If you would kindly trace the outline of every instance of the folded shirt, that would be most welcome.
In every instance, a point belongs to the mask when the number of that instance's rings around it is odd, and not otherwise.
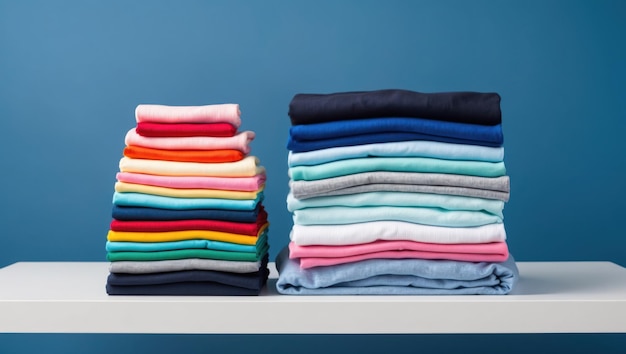
[[[251,262],[205,259],[192,258],[190,259],[168,260],[156,261],[121,261],[111,262],[108,270],[112,273],[145,274],[164,272],[171,272],[187,270],[212,270],[233,273],[249,273],[259,271],[262,265],[261,261],[255,261]]]
[[[396,158],[391,158],[381,157],[379,158],[358,158],[354,159],[337,161],[311,166],[297,166],[289,168],[288,172],[291,179],[295,181],[302,180],[310,181],[355,174],[359,173],[380,171],[395,172],[408,172],[452,174],[485,177],[497,177],[506,175],[506,171],[504,162],[499,162],[495,163],[478,161],[459,161],[428,158],[413,157],[405,158],[400,157]]]
[[[354,194],[335,196],[326,196],[303,199],[296,199],[291,192],[287,197],[287,207],[290,212],[303,209],[312,208],[321,208],[333,206],[357,207],[380,206],[411,207],[418,207],[437,208],[447,210],[456,210],[481,211],[496,215],[503,219],[503,214],[504,202],[498,200],[458,196],[424,193],[388,192],[368,192]]]
[[[263,244],[267,243],[267,236],[264,234],[258,237],[256,245],[245,245],[225,242],[206,240],[188,240],[168,242],[111,242],[107,241],[106,246],[107,252],[123,252],[127,251],[136,252],[147,252],[164,251],[188,249],[207,249],[223,251],[240,252],[255,252]]]
[[[137,123],[144,122],[167,123],[228,123],[236,127],[241,126],[240,110],[238,104],[219,104],[196,106],[175,106],[144,104],[136,106],[135,113]]]
[[[295,139],[290,135],[288,136],[287,147],[290,150],[296,152],[304,152],[323,149],[348,146],[392,142],[400,142],[420,140],[449,143],[484,146],[491,147],[499,147],[503,144],[493,142],[429,135],[420,133],[406,132],[383,132],[331,138],[319,140],[309,140],[303,141]]]
[[[176,210],[147,207],[138,207],[113,205],[112,210],[112,218],[119,220],[138,220],[153,221],[176,220],[198,219],[217,220],[246,223],[250,222],[254,222],[260,217],[259,214],[263,213],[267,219],[267,214],[263,208],[262,203],[258,203],[254,209],[248,210],[209,209],[198,209]]]
[[[184,162],[166,161],[142,159],[132,159],[124,156],[119,163],[120,172],[129,172],[167,176],[195,176],[218,177],[249,177],[261,174],[265,174],[265,168],[259,165],[259,159],[255,156],[248,156],[239,161],[224,163],[206,163]]]
[[[372,192],[395,192],[418,193],[424,193],[472,197],[505,201],[509,201],[509,193],[496,191],[459,187],[439,186],[421,185],[399,184],[368,184],[359,186],[345,188],[324,193],[315,194],[314,196],[347,195]],[[297,193],[302,198],[309,198],[313,196]],[[296,195],[296,191],[292,191]]]
[[[181,282],[177,283],[148,285],[119,286],[106,283],[106,291],[108,295],[137,295],[146,296],[150,295],[161,296],[255,296],[260,294],[260,288],[259,290],[227,285],[215,282]]]
[[[289,181],[291,192],[297,199],[303,199],[321,196],[357,193],[352,191],[355,187],[364,187],[357,192],[376,191],[407,191],[442,194],[463,195],[473,197],[481,197],[508,201],[510,187],[509,176],[504,176],[487,178],[483,177],[451,174],[408,172],[377,171],[359,173],[311,181]],[[494,194],[494,198],[470,193],[485,191],[502,192],[499,194]],[[419,189],[420,186],[425,188]]]
[[[405,259],[372,259],[324,267],[317,267],[309,269],[302,269],[297,260],[289,259],[288,250],[284,249],[276,258],[276,264],[279,276],[275,286],[279,293],[289,295],[471,295],[502,295],[507,294],[514,288],[519,277],[518,270],[511,255],[507,261],[499,263],[481,262],[468,262],[445,260]]]
[[[190,282],[212,282],[249,289],[260,289],[265,282],[268,274],[265,261],[263,267],[256,272],[246,273],[232,273],[209,270],[187,270],[171,272],[140,274],[110,273],[107,279],[107,284],[118,286],[153,285],[160,284],[172,284]]]
[[[439,259],[472,262],[505,262],[509,256],[508,248],[505,242],[470,244],[448,244],[422,243],[410,241],[376,241],[371,243],[340,246],[319,245],[311,246],[299,246],[292,242],[289,244],[290,258],[299,259],[300,267],[305,269],[323,266],[329,266],[360,261],[368,259],[409,259],[413,258],[424,259]]]
[[[245,154],[250,153],[250,148],[249,144],[255,139],[255,133],[251,131],[243,131],[231,137],[145,137],[140,135],[136,132],[136,128],[132,128],[126,133],[125,142],[128,147],[132,145],[165,150],[218,150],[231,149],[240,151]]]
[[[231,149],[213,150],[170,150],[156,149],[139,146],[130,145],[125,147],[123,151],[123,155],[130,158],[137,159],[160,160],[186,162],[213,163],[232,162],[239,161],[246,157],[244,153],[238,150]]]
[[[501,123],[500,96],[496,93],[458,92],[423,93],[398,89],[386,89],[373,91],[345,92],[326,94],[295,94],[289,105],[289,114],[292,125],[308,124],[340,120],[395,116],[396,117],[413,117],[455,122],[486,125],[496,125]]]
[[[180,198],[212,198],[221,199],[244,200],[252,200],[257,198],[259,193],[262,193],[264,186],[255,191],[238,191],[214,189],[196,188],[172,188],[148,185],[123,182],[116,182],[114,187],[116,192],[123,193],[140,193],[161,196]]]
[[[372,221],[402,221],[425,225],[455,227],[471,227],[497,223],[502,223],[502,218],[496,215],[491,214],[479,211],[447,211],[436,208],[404,207],[391,207],[384,206],[380,207],[334,207],[314,208],[297,210],[293,212],[293,220],[295,225],[337,225],[357,223]]]
[[[252,273],[236,274],[215,271],[199,270],[189,270],[185,271],[143,274],[110,274],[107,278],[107,284],[113,286],[120,287],[131,286],[175,284],[186,283],[204,283],[208,282],[221,284],[248,289],[260,290],[265,283],[268,272],[264,270]]]
[[[214,123],[167,123],[145,122],[139,122],[137,125],[136,130],[139,135],[149,137],[185,137],[196,136],[219,137],[230,137],[235,135],[237,131],[237,127],[229,123],[222,122]]]
[[[455,227],[445,227],[426,225],[400,221],[366,221],[366,222],[341,225],[293,225],[290,235],[291,242],[301,246],[318,245],[333,245],[337,246],[344,245],[371,243],[380,240],[395,241],[402,240],[426,243],[455,244],[506,242],[506,231],[503,223],[488,224],[482,226],[461,228]]]
[[[292,126],[289,131],[291,138],[297,141],[310,141],[377,133],[385,133],[408,132],[436,136],[456,138],[465,140],[482,141],[502,145],[503,141],[502,128],[500,124],[491,126],[441,121],[419,118],[393,117],[359,119],[349,120],[338,120],[329,122]]]
[[[118,172],[116,176],[117,180],[123,182],[147,185],[170,188],[208,189],[238,191],[257,191],[266,183],[266,174],[264,173],[249,177],[215,177],[193,176],[165,176],[126,172]]]
[[[258,193],[256,199],[246,200],[238,200],[211,198],[182,198],[168,197],[139,193],[123,193],[115,192],[113,195],[113,204],[120,206],[145,207],[177,210],[196,209],[213,209],[242,210],[252,210],[256,208],[257,204],[263,200],[263,193]]]
[[[258,235],[254,236],[207,230],[189,230],[161,232],[125,232],[109,230],[107,236],[107,240],[111,242],[166,242],[201,239],[248,245],[256,245],[259,238],[267,235],[262,235],[267,232],[267,226],[260,230]]]
[[[144,261],[167,260],[193,258],[200,258],[239,261],[255,261],[260,260],[264,257],[270,247],[265,243],[254,252],[243,252],[225,251],[209,249],[186,249],[143,252],[127,251],[113,252],[107,252],[107,260],[112,262],[119,261]]]
[[[248,235],[257,235],[260,229],[267,226],[267,213],[259,214],[259,218],[254,223],[244,223],[219,220],[194,219],[184,220],[164,220],[148,221],[144,220],[134,221],[113,220],[110,224],[110,229],[114,231],[143,232],[161,232],[191,230],[209,230],[234,233]]]
[[[357,158],[372,157],[424,157],[451,160],[463,160],[493,162],[499,162],[503,161],[504,155],[504,147],[489,147],[474,145],[458,144],[430,141],[420,141],[389,142],[329,148],[304,152],[296,152],[290,151],[288,155],[288,166],[291,167],[303,165],[316,165],[334,161]]]

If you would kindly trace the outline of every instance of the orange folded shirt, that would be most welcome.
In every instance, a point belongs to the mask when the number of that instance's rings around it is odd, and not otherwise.
[[[209,163],[234,162],[242,160],[245,156],[245,154],[238,150],[233,149],[217,150],[168,150],[156,149],[131,145],[125,147],[123,154],[127,157],[138,159],[163,160],[170,161],[190,162]]]

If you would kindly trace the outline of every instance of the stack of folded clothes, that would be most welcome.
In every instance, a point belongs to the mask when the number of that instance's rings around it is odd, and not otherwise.
[[[107,279],[106,290],[109,295],[258,295],[267,280],[268,245],[267,241],[268,217],[262,205],[266,174],[257,157],[250,155],[250,143],[256,135],[250,131],[238,131],[241,124],[239,105],[235,104],[188,106],[140,105],[135,109],[137,125],[126,134],[124,156],[120,161],[113,199],[112,220],[106,243],[107,258],[110,262],[110,273]]]
[[[508,294],[519,278],[515,262],[508,250],[503,222],[503,208],[509,197],[509,179],[505,170],[499,94],[492,93],[456,92],[427,94],[404,90],[381,90],[377,91],[327,94],[298,94],[290,102],[289,113],[292,125],[288,139],[290,188],[287,204],[294,221],[289,244],[278,256],[276,262],[279,273],[276,289],[283,294]]]

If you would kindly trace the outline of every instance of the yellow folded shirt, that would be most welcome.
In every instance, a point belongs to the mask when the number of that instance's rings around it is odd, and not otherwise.
[[[256,191],[234,191],[226,190],[204,189],[189,189],[171,188],[122,182],[115,182],[115,192],[138,193],[162,196],[184,198],[213,198],[239,200],[253,200],[257,198],[258,193],[263,191],[264,185]]]
[[[187,240],[197,239],[201,239],[250,245],[255,245],[259,236],[266,230],[269,224],[267,222],[259,231],[257,236],[251,236],[239,234],[205,230],[190,230],[162,232],[123,232],[108,230],[107,240],[111,242],[163,242]]]
[[[184,162],[157,160],[139,159],[135,159],[124,157],[120,160],[119,165],[120,171],[125,172],[131,172],[155,175],[176,176],[204,176],[227,177],[250,177],[258,174],[265,173],[265,168],[259,165],[259,159],[254,156],[248,156],[240,161],[223,163],[206,163]]]

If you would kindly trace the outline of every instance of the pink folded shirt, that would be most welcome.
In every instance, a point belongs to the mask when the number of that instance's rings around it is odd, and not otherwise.
[[[212,150],[231,149],[238,150],[247,155],[250,151],[250,143],[255,137],[255,133],[251,131],[244,131],[232,137],[145,137],[138,134],[135,128],[131,128],[127,133],[125,138],[125,142],[127,146],[133,145],[157,149],[170,150]]]
[[[304,269],[321,266],[327,266],[354,262],[369,259],[392,259],[407,258],[440,259],[474,262],[504,262],[509,256],[507,244],[503,242],[498,242],[478,244],[446,244],[424,243],[409,241],[376,241],[371,243],[340,246],[327,246],[323,245],[305,246],[299,246],[292,242],[289,243],[290,258],[300,258],[300,267]]]
[[[266,182],[266,174],[264,173],[249,177],[214,177],[192,176],[169,176],[153,175],[129,172],[119,172],[116,176],[117,180],[122,182],[147,185],[171,188],[190,189],[212,189],[242,191],[256,191]]]
[[[168,123],[213,123],[222,122],[229,123],[239,128],[241,124],[239,104],[220,104],[197,106],[173,106],[146,104],[137,105],[135,112],[136,122],[143,122]]]

